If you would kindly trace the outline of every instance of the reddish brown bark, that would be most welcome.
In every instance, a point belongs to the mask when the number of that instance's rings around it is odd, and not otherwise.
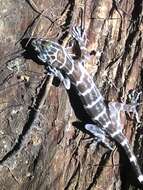
[[[18,53],[14,53],[22,49],[19,40],[27,29],[25,37],[43,37],[47,39],[58,40],[59,43],[65,44],[70,33],[73,25],[80,23],[81,8],[84,13],[83,15],[84,25],[88,40],[87,49],[95,53],[87,63],[86,66],[88,70],[94,77],[95,82],[106,99],[110,101],[117,100],[121,101],[126,100],[129,90],[134,89],[142,90],[142,25],[141,21],[142,17],[142,0],[125,0],[121,1],[99,0],[76,1],[70,0],[37,1],[3,0],[0,7],[1,18],[0,23],[0,91],[0,165],[0,186],[2,190],[7,189],[13,190],[18,189],[62,190],[71,189],[85,190],[94,189],[125,189],[124,183],[130,183],[126,189],[134,189],[134,185],[130,185],[131,177],[123,162],[119,164],[119,160],[118,151],[109,154],[108,150],[102,146],[95,152],[90,148],[91,141],[84,141],[88,135],[74,127],[73,123],[79,119],[73,113],[80,110],[73,110],[69,100],[68,94],[62,86],[56,87],[51,84],[52,79],[45,79],[43,66],[37,64],[33,61],[29,59],[25,59]],[[127,119],[123,114],[124,120],[125,132],[130,141],[139,160],[141,166],[142,160],[142,146],[141,125],[137,125],[136,120]],[[126,177],[122,181],[119,172],[119,165]],[[31,24],[38,15],[37,10],[40,12],[44,10],[40,17],[37,18],[32,26]],[[142,106],[140,106],[139,113],[142,120]],[[78,105],[77,100],[72,96],[72,101]],[[16,55],[20,56],[15,59]],[[35,110],[40,107],[39,111]]]

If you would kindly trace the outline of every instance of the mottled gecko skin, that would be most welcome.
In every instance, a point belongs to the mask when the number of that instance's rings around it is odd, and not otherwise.
[[[86,111],[92,120],[94,122],[98,122],[100,127],[114,140],[122,146],[126,153],[136,174],[139,181],[139,182],[143,184],[143,176],[140,169],[135,156],[130,147],[127,139],[122,132],[122,128],[120,127],[120,123],[116,123],[118,122],[112,120],[112,115],[110,115],[112,110],[113,109],[109,110],[106,105],[103,97],[96,86],[93,80],[87,71],[81,63],[79,60],[79,62],[72,59],[73,58],[69,55],[67,50],[57,43],[52,41],[45,40],[39,39],[33,39],[31,43],[31,44],[39,59],[47,68],[49,67],[53,69],[53,71],[59,72],[64,71],[64,72],[69,78],[71,82],[76,88],[84,107]],[[119,107],[124,110],[124,108],[121,108],[123,105],[119,103]],[[114,125],[117,124],[118,126]],[[132,106],[131,109],[133,109]],[[131,111],[133,110],[128,110]]]

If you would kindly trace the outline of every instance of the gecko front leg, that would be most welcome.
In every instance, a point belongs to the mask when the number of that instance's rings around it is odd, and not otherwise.
[[[87,40],[85,39],[87,39],[85,33],[85,31],[80,28],[81,27],[75,26],[72,28],[72,35],[78,42],[81,48],[85,48]]]
[[[63,74],[61,71],[51,67],[52,66],[48,66],[46,70],[48,75],[52,75],[58,78],[63,84],[67,90],[69,90],[71,86],[71,84],[70,80],[68,76]]]
[[[68,53],[69,51],[68,55],[72,56],[74,59],[76,56],[76,60],[78,56],[78,60],[79,58],[82,65],[83,63],[83,66],[88,59],[89,61],[89,59],[91,56],[86,47],[87,39],[85,32],[86,31],[81,28],[82,27],[75,26],[72,29],[72,36],[76,41],[78,44],[78,48],[76,48],[74,55],[72,52],[71,54],[71,49],[73,49],[74,45],[71,47],[67,47],[66,49]]]

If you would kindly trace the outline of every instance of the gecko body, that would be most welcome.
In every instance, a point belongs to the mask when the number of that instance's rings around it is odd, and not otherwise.
[[[63,82],[65,77],[69,84],[64,86],[68,89],[70,88],[69,82],[71,82],[77,90],[78,94],[87,113],[95,124],[95,125],[87,125],[84,127],[94,135],[101,130],[96,130],[100,127],[103,132],[101,134],[103,137],[104,132],[110,137],[118,143],[124,150],[129,159],[132,166],[135,172],[140,183],[143,183],[143,176],[140,169],[135,156],[130,147],[127,139],[122,132],[122,129],[120,125],[120,120],[118,110],[116,110],[116,105],[119,109],[119,113],[121,111],[127,111],[136,112],[135,105],[124,105],[120,103],[111,103],[108,107],[105,103],[104,99],[99,90],[95,84],[92,78],[84,67],[81,61],[75,61],[68,53],[67,49],[63,47],[57,43],[49,40],[37,39],[32,39],[31,44],[39,60],[42,61],[46,68],[50,70],[54,75],[59,77]],[[98,127],[96,124],[98,121]],[[63,74],[64,71],[64,76]]]

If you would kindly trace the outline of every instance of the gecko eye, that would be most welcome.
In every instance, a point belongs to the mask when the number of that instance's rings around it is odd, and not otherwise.
[[[52,46],[52,42],[47,40],[41,40],[40,47],[41,51],[47,53],[48,53]]]
[[[49,48],[52,44],[50,41],[43,40],[42,42],[42,46],[45,47]]]

